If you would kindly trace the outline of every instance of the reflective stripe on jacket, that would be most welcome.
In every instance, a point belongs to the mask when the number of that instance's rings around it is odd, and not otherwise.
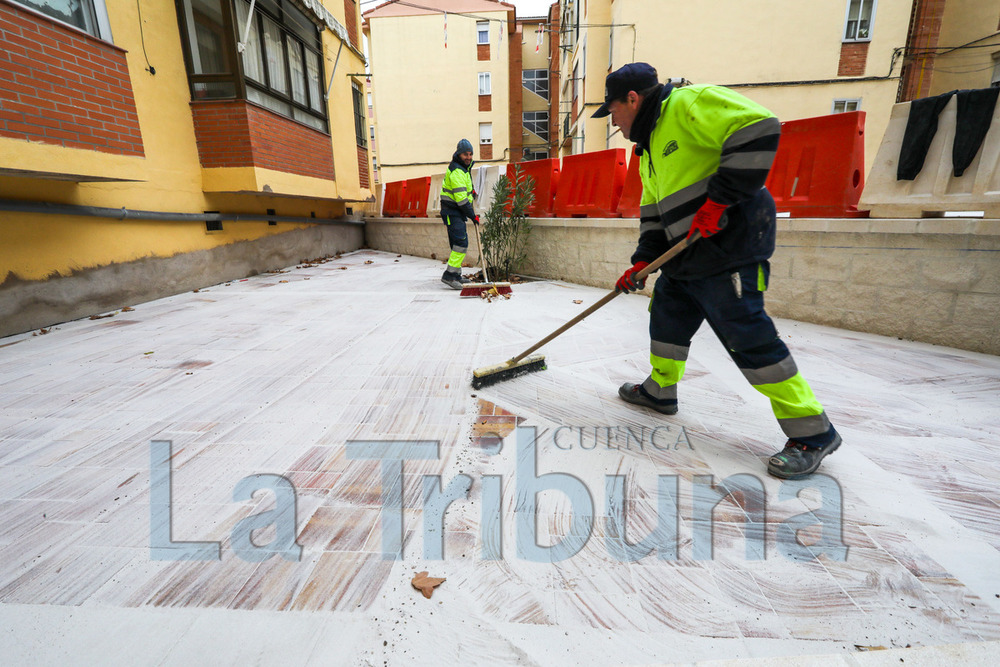
[[[643,186],[640,214],[640,243],[632,261],[651,261],[688,234],[694,215],[707,198],[729,206],[725,215],[726,227],[713,237],[702,240],[666,265],[664,272],[679,278],[701,277],[770,257],[774,247],[774,202],[763,186],[776,153],[781,123],[768,109],[727,88],[707,85],[696,85],[669,90],[662,102],[649,137],[649,148],[640,155],[640,175]]]
[[[441,205],[442,211],[447,210],[458,211],[464,214],[468,219],[475,216],[472,197],[473,187],[471,175],[471,166],[467,167],[457,160],[457,153],[449,166],[441,189]]]

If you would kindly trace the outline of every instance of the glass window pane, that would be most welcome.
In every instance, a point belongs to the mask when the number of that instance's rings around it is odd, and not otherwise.
[[[285,57],[281,32],[279,26],[268,17],[264,17],[264,35],[267,70],[270,80],[270,88],[288,94],[288,84],[285,74]]]
[[[302,53],[301,52],[301,45],[290,36],[286,36],[286,49],[289,59],[289,67],[291,79],[292,96],[293,100],[303,105],[307,105],[306,87],[306,76]]]
[[[305,50],[310,100],[310,107],[315,110],[322,113],[324,104],[323,97],[323,91],[320,74],[319,58],[317,54],[311,51]]]
[[[193,84],[193,95],[195,99],[231,99],[236,96],[235,85],[232,81],[220,81],[218,82],[197,82]]]
[[[81,29],[90,34],[99,37],[93,4],[93,0],[16,0],[17,2],[40,12],[50,17]]]
[[[248,86],[247,89],[247,99],[271,110],[289,117],[292,117],[292,109],[291,105],[274,97],[256,89]]]
[[[295,7],[289,2],[285,2],[283,5],[285,21],[284,22],[285,27],[288,28],[295,34],[302,38],[305,42],[310,44],[314,42],[318,31],[316,25],[304,14]]]
[[[255,11],[242,56],[242,61],[245,75],[249,78],[260,83],[264,82],[263,64],[258,29],[258,16]],[[249,3],[240,1],[236,3],[239,34],[241,40],[246,30],[247,16],[249,12]]]

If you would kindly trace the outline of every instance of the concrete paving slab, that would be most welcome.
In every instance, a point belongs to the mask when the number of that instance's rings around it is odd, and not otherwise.
[[[647,298],[622,296],[544,348],[549,369],[479,390],[470,387],[472,369],[504,361],[555,329],[602,295],[604,291],[555,281],[518,283],[510,300],[463,299],[439,282],[440,262],[373,251],[358,252],[136,306],[133,311],[0,339],[0,652],[12,664],[92,663],[163,664],[541,664],[887,664],[994,663],[1000,637],[1000,358],[781,319],[779,330],[845,441],[812,479],[794,485],[766,476],[764,461],[784,442],[765,398],[751,388],[708,329],[697,334],[680,392],[681,412],[670,418],[620,401],[616,387],[648,373]],[[170,488],[155,487],[154,441],[171,441]],[[152,547],[170,545],[174,558],[193,542],[222,557],[173,561]],[[447,580],[426,600],[409,582],[424,570]],[[743,484],[746,492],[718,500],[721,481]],[[408,458],[400,465],[372,459],[385,451]]]

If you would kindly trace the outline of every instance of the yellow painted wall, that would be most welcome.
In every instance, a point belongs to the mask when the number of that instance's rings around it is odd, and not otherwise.
[[[848,0],[812,2],[806,12],[799,0],[775,0],[765,3],[719,0],[702,2],[622,0],[587,0],[590,24],[616,23],[616,27],[581,28],[588,40],[588,59],[595,62],[587,71],[588,102],[603,100],[603,80],[607,70],[608,52],[598,53],[600,46],[610,44],[611,70],[633,61],[647,61],[656,67],[662,80],[680,76],[696,83],[731,84],[849,79],[837,76]],[[870,168],[888,123],[889,111],[897,95],[900,58],[893,62],[893,50],[905,44],[912,0],[878,0],[864,77],[893,77],[878,81],[785,86],[736,87],[737,91],[773,110],[782,121],[829,114],[835,98],[861,98],[861,110],[866,111],[866,165]],[[608,142],[607,137],[614,129],[606,121],[594,126],[588,120],[585,151],[631,145],[618,134]],[[569,79],[571,68],[561,70]],[[599,69],[603,58],[605,69]]]
[[[473,142],[475,159],[479,160],[479,122],[493,122],[493,159],[507,158],[509,146],[509,33],[505,30],[500,43],[496,21],[491,21],[490,36],[491,60],[477,61],[476,19],[458,15],[448,15],[446,49],[443,14],[415,16],[368,17],[369,54],[373,76],[373,94],[382,181],[389,182],[444,171],[461,137]],[[478,72],[491,72],[492,111],[478,111]],[[477,12],[476,16],[507,21],[507,11]]]
[[[1000,57],[1000,31],[996,30],[1000,21],[1000,3],[981,0],[950,0],[945,6],[939,38],[939,48],[952,47],[963,47],[945,53],[936,59],[929,95],[933,96],[956,89],[972,89],[989,87],[991,75],[996,62],[995,58]]]
[[[81,183],[6,176],[0,176],[0,198],[102,207],[194,213],[216,211],[264,214],[269,207],[279,216],[336,217],[344,214],[345,203],[332,197],[363,199],[372,194],[358,185],[356,147],[349,78],[340,74],[363,69],[362,59],[344,49],[331,95],[331,125],[335,149],[337,184],[324,199],[244,195],[206,194],[195,139],[189,92],[175,5],[171,3],[143,3],[144,49],[136,4],[107,3],[114,43],[125,50],[145,151],[145,158],[113,156],[86,150],[62,148],[12,139],[0,140],[3,166],[19,165],[37,169],[49,160],[63,172],[107,175],[137,179],[129,182]],[[266,222],[225,222],[223,231],[207,233],[203,223],[128,221],[2,212],[0,218],[0,284],[12,274],[23,280],[39,280],[80,270],[149,257],[165,257],[280,233],[308,225],[284,223],[269,227]],[[323,36],[329,74],[338,41],[329,30]],[[277,174],[282,179],[298,179],[303,190],[315,197],[319,193],[314,179]],[[326,0],[333,15],[343,17],[343,2]],[[157,74],[147,72],[146,56]]]

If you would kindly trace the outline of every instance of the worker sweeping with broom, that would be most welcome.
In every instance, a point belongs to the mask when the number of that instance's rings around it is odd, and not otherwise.
[[[631,266],[616,283],[616,290],[626,293],[643,288],[647,266],[667,250],[696,235],[702,238],[661,266],[650,305],[651,373],[643,382],[623,384],[618,393],[623,400],[669,415],[678,412],[678,384],[684,372],[692,337],[706,319],[752,387],[769,398],[774,413],[788,440],[783,449],[768,459],[768,473],[784,479],[799,479],[816,471],[824,457],[838,448],[842,440],[795,363],[763,306],[769,275],[769,258],[775,249],[775,203],[764,185],[778,146],[781,123],[769,110],[724,87],[701,85],[682,87],[660,84],[655,69],[646,63],[631,63],[606,76],[605,101],[593,117],[607,117],[636,146],[643,189],[640,212],[640,235]]]
[[[471,168],[473,161],[473,148],[471,142],[463,138],[458,142],[456,150],[448,167],[441,191],[441,216],[447,228],[450,250],[447,266],[441,280],[451,288],[461,290],[464,284],[472,282],[462,276],[461,269],[469,244],[465,220],[471,219],[475,225],[479,225],[479,217],[475,212],[473,206],[474,192],[471,175]]]

